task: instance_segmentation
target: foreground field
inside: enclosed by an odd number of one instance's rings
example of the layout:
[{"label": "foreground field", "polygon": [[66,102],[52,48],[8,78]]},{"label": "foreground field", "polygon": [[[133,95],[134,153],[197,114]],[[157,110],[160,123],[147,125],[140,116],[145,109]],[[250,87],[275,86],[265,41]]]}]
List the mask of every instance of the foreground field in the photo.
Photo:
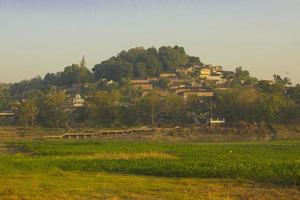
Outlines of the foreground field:
[{"label": "foreground field", "polygon": [[300,181],[300,140],[288,141],[225,143],[193,143],[195,144],[121,141],[103,140],[29,140],[31,141],[6,142],[6,154],[0,155],[0,199],[83,199],[143,199],[275,199],[300,199],[299,185]]},{"label": "foreground field", "polygon": [[73,141],[62,140],[58,141],[41,141],[19,142],[10,144],[13,148],[19,150],[19,154],[11,156],[7,155],[2,157],[0,164],[1,171],[5,172],[58,171],[56,170],[70,171],[93,172],[109,172],[130,174],[151,175],[169,177],[188,177],[211,178],[235,178],[246,179],[255,181],[289,185],[298,185],[300,182],[300,141],[263,142],[257,143],[224,143],[216,144],[210,143],[198,144],[155,143],[147,142],[105,141]]},{"label": "foreground field", "polygon": [[297,200],[300,196],[300,191],[295,187],[286,187],[254,183],[243,181],[231,180],[209,179],[179,178],[167,178],[147,176],[123,175],[119,174],[93,173],[69,172],[60,172],[56,173],[32,173],[24,174],[0,175],[0,200],[13,199],[31,200],[50,199],[62,199],[67,200],[76,199],[119,200],[123,199],[134,200],[222,200],[237,200],[241,199],[246,200],[264,200],[268,199],[287,200]]}]

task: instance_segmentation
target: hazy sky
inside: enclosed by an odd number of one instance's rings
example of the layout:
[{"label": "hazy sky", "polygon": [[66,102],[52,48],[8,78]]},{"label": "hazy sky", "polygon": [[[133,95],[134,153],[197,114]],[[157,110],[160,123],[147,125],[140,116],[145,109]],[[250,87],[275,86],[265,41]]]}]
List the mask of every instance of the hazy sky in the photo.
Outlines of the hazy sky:
[{"label": "hazy sky", "polygon": [[116,54],[122,50],[138,46],[151,47],[159,47],[163,45],[182,45],[190,55],[199,56],[203,62],[207,64],[222,65],[229,70],[242,65],[254,75],[264,79],[271,79],[274,73],[290,77],[293,81],[300,82],[300,0],[164,0],[0,0],[0,82],[12,82],[31,78],[37,75],[43,76],[46,72],[56,72],[73,63],[78,63],[84,54],[87,58],[87,63],[90,68],[95,64]]}]

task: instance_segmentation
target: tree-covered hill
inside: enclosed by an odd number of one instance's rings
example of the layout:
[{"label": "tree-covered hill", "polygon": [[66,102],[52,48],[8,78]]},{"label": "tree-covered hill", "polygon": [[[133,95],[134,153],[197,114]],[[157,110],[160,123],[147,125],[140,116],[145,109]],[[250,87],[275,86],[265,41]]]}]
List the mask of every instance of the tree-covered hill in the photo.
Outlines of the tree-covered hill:
[{"label": "tree-covered hill", "polygon": [[[243,122],[256,124],[271,123],[286,123],[300,120],[300,85],[293,86],[289,79],[274,74],[274,80],[260,80],[251,76],[249,72],[240,67],[233,71],[224,71],[221,66],[204,65],[199,58],[187,55],[183,47],[164,46],[157,49],[152,47],[147,49],[139,47],[124,51],[96,65],[90,71],[84,57],[80,62],[66,67],[60,72],[46,74],[43,78],[38,76],[30,80],[26,80],[12,84],[0,84],[0,112],[9,111],[15,113],[15,124],[26,125],[36,125],[50,127],[87,126],[98,127],[152,125],[184,125],[193,123],[200,124],[205,124],[210,117],[225,117],[227,125]],[[143,88],[141,84],[148,84]]]},{"label": "tree-covered hill", "polygon": [[161,72],[175,72],[177,68],[182,68],[195,65],[202,66],[203,64],[198,57],[190,56],[186,53],[183,47],[176,46],[172,47],[168,46],[163,46],[158,49],[152,47],[147,49],[140,47],[133,48],[127,51],[121,51],[119,54],[101,62],[100,64],[96,64],[91,70],[86,66],[84,57],[80,63],[65,67],[62,72],[52,73],[47,73],[43,78],[38,76],[30,80],[26,80],[16,83],[11,86],[11,92],[12,96],[17,96],[30,93],[36,90],[42,90],[52,88],[70,88],[74,85],[79,84],[95,83],[104,79],[109,80],[113,80],[119,82],[122,80],[135,79],[141,79],[159,76]]},{"label": "tree-covered hill", "polygon": [[118,81],[124,78],[144,78],[155,77],[159,76],[160,72],[175,72],[177,68],[183,67],[187,67],[193,65],[197,65],[202,66],[202,63],[198,57],[194,57],[187,55],[183,47],[176,46],[174,47],[167,46],[163,46],[158,49],[152,47],[152,48],[145,49],[141,47],[134,48],[127,51],[123,51],[116,56],[104,61],[100,64],[95,65],[93,69],[94,75],[96,79],[104,78],[106,79]]}]

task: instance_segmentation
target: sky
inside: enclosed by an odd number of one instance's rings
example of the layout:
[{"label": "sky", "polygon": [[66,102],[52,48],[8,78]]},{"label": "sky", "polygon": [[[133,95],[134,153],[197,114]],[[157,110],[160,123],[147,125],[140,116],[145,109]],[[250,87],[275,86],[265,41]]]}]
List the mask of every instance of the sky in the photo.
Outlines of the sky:
[{"label": "sky", "polygon": [[300,0],[253,0],[249,1],[241,0],[0,0],[0,82],[13,82],[32,78],[38,75],[43,76],[48,72],[62,71],[64,67],[80,61],[82,56],[86,56],[88,68],[92,68],[96,64],[124,50],[135,47],[154,47],[158,48],[163,45],[176,45],[183,46],[188,54],[200,57],[201,61],[207,64],[221,65],[228,70],[232,70],[240,66],[250,71],[252,75],[262,79],[272,79],[274,73],[291,78],[293,82],[300,82]]}]

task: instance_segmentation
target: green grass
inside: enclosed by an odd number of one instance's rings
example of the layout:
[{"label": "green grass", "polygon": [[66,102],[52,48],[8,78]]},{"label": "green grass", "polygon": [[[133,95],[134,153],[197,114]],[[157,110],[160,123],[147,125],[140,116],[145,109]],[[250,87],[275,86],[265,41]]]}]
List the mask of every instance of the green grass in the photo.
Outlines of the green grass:
[{"label": "green grass", "polygon": [[182,177],[215,178],[246,179],[261,182],[290,185],[299,185],[300,181],[300,141],[280,141],[253,143],[224,143],[220,144],[206,143],[201,144],[159,143],[143,142],[86,140],[82,141],[58,140],[60,141],[33,141],[10,143],[13,147],[19,149],[21,153],[14,155],[2,155],[0,158],[0,174],[33,173],[74,172],[104,172],[125,174],[146,175],[165,177]]}]

